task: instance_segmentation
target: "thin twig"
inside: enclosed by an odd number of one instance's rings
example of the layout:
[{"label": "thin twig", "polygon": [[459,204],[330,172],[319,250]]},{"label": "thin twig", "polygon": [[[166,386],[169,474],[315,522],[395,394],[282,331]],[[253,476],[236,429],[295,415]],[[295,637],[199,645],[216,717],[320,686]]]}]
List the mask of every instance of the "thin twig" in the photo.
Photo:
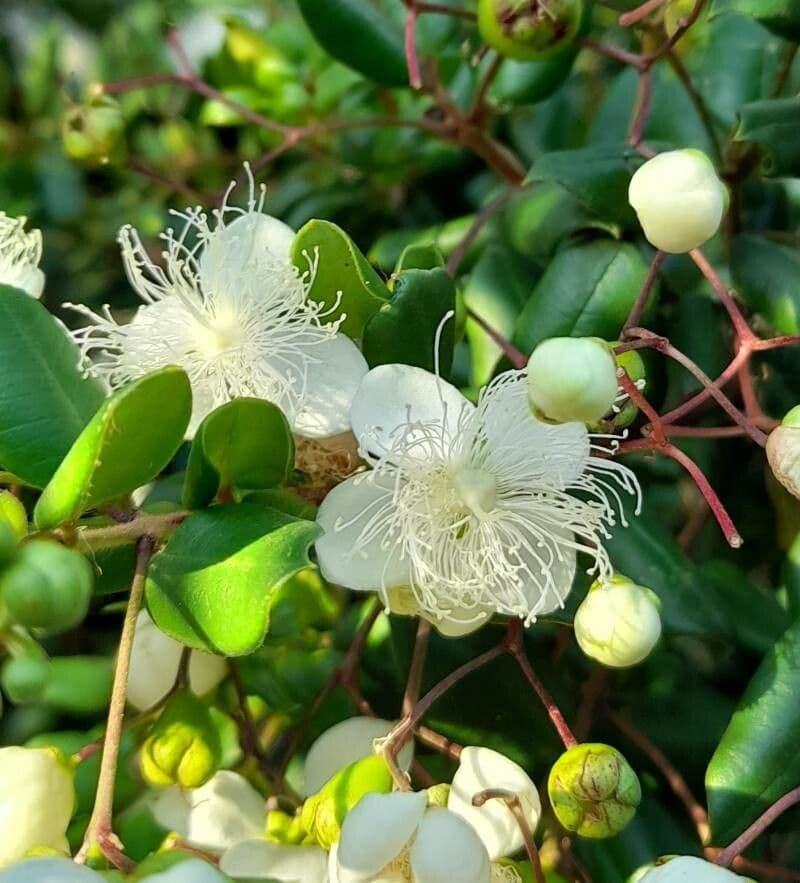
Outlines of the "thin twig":
[{"label": "thin twig", "polygon": [[666,259],[666,254],[660,250],[655,253],[648,272],[642,287],[631,310],[622,330],[623,335],[630,327],[637,326],[647,306],[650,294],[656,282],[659,273]]},{"label": "thin twig", "polygon": [[504,789],[487,789],[475,795],[472,800],[473,807],[481,807],[490,799],[502,800],[513,815],[522,835],[525,849],[534,873],[536,883],[547,883],[536,844],[533,831],[523,809],[518,795]]},{"label": "thin twig", "polygon": [[769,808],[750,826],[742,834],[720,853],[716,860],[716,864],[725,867],[730,867],[734,859],[749,848],[767,829],[777,819],[784,813],[795,805],[800,804],[800,787],[797,787],[778,800]]}]

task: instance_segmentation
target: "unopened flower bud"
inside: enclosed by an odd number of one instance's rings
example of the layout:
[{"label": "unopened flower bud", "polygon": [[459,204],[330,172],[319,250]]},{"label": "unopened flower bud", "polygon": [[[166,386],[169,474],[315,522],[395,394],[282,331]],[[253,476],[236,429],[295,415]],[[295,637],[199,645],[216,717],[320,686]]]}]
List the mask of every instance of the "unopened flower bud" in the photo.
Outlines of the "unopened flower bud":
[{"label": "unopened flower bud", "polygon": [[503,56],[520,60],[541,59],[570,44],[576,36],[580,26],[583,13],[583,0],[549,0],[545,3],[538,0],[479,0],[478,11],[478,22],[482,38]]},{"label": "unopened flower bud", "polygon": [[0,676],[0,683],[4,692],[13,703],[20,704],[35,702],[41,699],[45,692],[50,674],[49,661],[42,650],[41,652],[31,652],[9,658],[4,664]]},{"label": "unopened flower bud", "polygon": [[787,413],[780,425],[771,432],[767,442],[766,451],[769,464],[774,475],[784,488],[796,498],[800,499],[800,404]]},{"label": "unopened flower bud", "polygon": [[613,747],[597,743],[587,743],[575,746],[564,753],[552,768],[548,782],[548,792],[553,809],[560,823],[567,829],[584,837],[596,839],[611,837],[621,832],[631,821],[641,800],[641,787],[637,776],[622,754]]},{"label": "unopened flower bud", "polygon": [[658,860],[652,869],[646,872],[640,879],[640,883],[684,883],[689,880],[693,883],[737,883],[749,879],[741,877],[727,869],[715,864],[693,856],[673,856]]},{"label": "unopened flower bud", "polygon": [[28,523],[26,510],[23,504],[15,495],[8,491],[0,491],[0,521],[6,524],[14,534],[19,541],[26,536],[28,531]]},{"label": "unopened flower bud", "polygon": [[604,665],[615,668],[624,668],[638,664],[648,656],[659,640],[661,633],[661,623],[656,596],[652,591],[636,584],[624,576],[616,575],[612,579],[595,581],[574,617],[575,636],[582,651],[588,656]]},{"label": "unopened flower bud", "polygon": [[120,163],[126,156],[126,147],[124,137],[125,122],[119,103],[109,96],[101,96],[86,104],[72,106],[66,112],[62,120],[62,140],[65,151],[71,158],[90,166],[100,166]]},{"label": "unopened flower bud", "polygon": [[366,794],[373,793],[385,794],[391,792],[393,783],[391,773],[383,757],[372,755],[346,767],[333,776],[317,794],[307,799],[300,815],[300,821],[303,827],[323,849],[328,849],[339,840],[342,823],[349,812]]},{"label": "unopened flower bud", "polygon": [[185,788],[197,788],[206,783],[216,772],[220,764],[222,751],[219,733],[205,703],[191,693],[179,693],[169,701],[156,722],[141,749],[140,764],[143,777],[149,784],[164,787],[176,784]]},{"label": "unopened flower bud", "polygon": [[[624,369],[627,375],[640,391],[644,389],[646,378],[646,367],[640,354],[634,350],[630,350],[615,356],[618,368]],[[638,414],[638,407],[628,396],[621,402],[617,402],[618,411],[614,415],[612,419],[613,427],[618,430],[623,429],[631,425]]]},{"label": "unopened flower bud", "polygon": [[598,338],[572,338],[563,337],[549,339],[538,345],[527,363],[529,399],[535,414],[548,421],[595,423],[611,410],[618,391],[615,360],[607,344]]},{"label": "unopened flower bud", "polygon": [[694,148],[661,153],[644,163],[633,176],[629,188],[629,201],[636,212],[647,239],[656,248],[668,253],[686,253],[700,246],[717,233],[727,207],[727,190],[719,178],[712,162],[704,153]]},{"label": "unopened flower bud", "polygon": [[18,747],[0,748],[0,817],[3,821],[2,834],[0,838],[0,867],[10,864],[26,855],[30,850],[40,847],[48,847],[64,852],[68,849],[66,833],[75,805],[75,797],[72,768],[60,753],[52,749],[33,749]]},{"label": "unopened flower bud", "polygon": [[93,578],[91,564],[79,553],[53,542],[36,540],[23,545],[17,558],[0,579],[0,597],[14,620],[27,628],[40,629],[50,633],[67,631],[82,621],[87,612],[92,591]]}]

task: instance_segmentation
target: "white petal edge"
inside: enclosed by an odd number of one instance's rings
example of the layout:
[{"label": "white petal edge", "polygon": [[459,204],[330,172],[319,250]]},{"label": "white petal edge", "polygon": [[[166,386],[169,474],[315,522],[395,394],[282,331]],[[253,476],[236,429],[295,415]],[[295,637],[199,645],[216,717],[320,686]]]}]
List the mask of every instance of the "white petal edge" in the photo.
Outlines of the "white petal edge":
[{"label": "white petal edge", "polygon": [[103,877],[84,866],[75,864],[70,858],[42,858],[26,859],[0,871],[0,883],[103,883]]},{"label": "white petal edge", "polygon": [[281,883],[328,883],[328,856],[324,850],[313,846],[295,846],[271,843],[261,839],[255,839],[242,842],[234,846],[223,855],[220,862],[220,870],[234,879],[255,880],[272,880]]},{"label": "white petal edge", "polygon": [[392,504],[392,490],[388,480],[373,473],[364,473],[345,480],[328,494],[318,509],[317,522],[325,532],[315,543],[318,563],[323,576],[329,582],[359,591],[377,591],[410,584],[410,575],[407,560],[402,557],[402,549],[393,542],[390,546],[384,532],[380,531],[368,542],[361,542],[359,538],[371,519]]},{"label": "white petal edge", "polygon": [[490,883],[491,877],[490,861],[485,847],[472,827],[460,817],[445,808],[432,808],[427,811],[419,827],[416,838],[411,849],[410,860],[414,883],[451,883],[456,880],[460,883]]},{"label": "white petal edge", "polygon": [[[433,423],[443,427],[443,438],[451,439],[465,415],[474,411],[474,407],[455,387],[433,374],[421,368],[396,364],[377,366],[365,376],[354,398],[351,414],[352,427],[362,449],[383,455],[389,452],[399,436],[398,429],[407,426],[409,422]],[[422,447],[419,456],[424,456]]]},{"label": "white petal edge", "polygon": [[164,871],[141,878],[141,883],[225,883],[225,878],[208,862],[195,858],[191,858],[177,863]]},{"label": "white petal edge", "polygon": [[535,785],[522,767],[503,755],[488,748],[469,746],[462,751],[459,766],[452,781],[447,808],[467,821],[474,829],[483,842],[492,861],[512,855],[522,848],[524,841],[518,824],[509,808],[500,800],[489,800],[481,807],[472,806],[474,795],[491,788],[507,790],[517,795],[531,829],[535,830],[541,816],[541,802]]},{"label": "white petal edge", "polygon": [[[304,771],[304,795],[308,796],[316,793],[340,770],[361,759],[374,754],[374,743],[376,739],[385,738],[394,727],[396,722],[371,717],[354,717],[340,722],[327,730],[312,744],[306,755]],[[404,746],[398,757],[399,766],[407,771],[413,761],[414,749],[413,740]]]}]

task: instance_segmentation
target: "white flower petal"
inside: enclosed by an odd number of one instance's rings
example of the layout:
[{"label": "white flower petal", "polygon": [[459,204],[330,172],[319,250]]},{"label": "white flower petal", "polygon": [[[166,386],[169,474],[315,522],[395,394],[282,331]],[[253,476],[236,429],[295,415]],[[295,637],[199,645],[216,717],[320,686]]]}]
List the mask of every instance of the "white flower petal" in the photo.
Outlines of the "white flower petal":
[{"label": "white flower petal", "polygon": [[446,809],[432,808],[427,811],[420,825],[411,850],[411,865],[414,883],[451,883],[456,880],[460,883],[491,883],[491,870],[489,857],[483,844],[473,829],[463,819]]},{"label": "white flower petal", "polygon": [[571,590],[577,568],[576,551],[570,544],[575,543],[572,535],[551,523],[540,525],[542,537],[537,544],[532,536],[530,546],[518,549],[519,561],[525,563],[527,572],[530,576],[523,582],[521,589],[526,599],[529,610],[538,617],[563,609],[565,601]]},{"label": "white flower petal", "polygon": [[[474,406],[452,385],[421,368],[396,364],[375,367],[364,378],[355,396],[351,413],[352,428],[363,450],[381,454],[389,452],[409,423],[435,424],[445,442],[454,436],[465,416],[474,411]],[[425,458],[428,445],[420,444],[418,452],[419,459]]]},{"label": "white flower petal", "polygon": [[386,537],[378,523],[372,531],[373,518],[378,520],[392,503],[392,493],[385,479],[371,472],[348,478],[329,493],[320,506],[317,515],[317,522],[326,533],[316,541],[317,560],[324,578],[330,582],[360,591],[378,591],[383,587],[390,588],[409,584],[408,564],[401,556],[400,549]]},{"label": "white flower petal", "polygon": [[293,846],[268,842],[262,839],[255,839],[242,842],[234,846],[223,855],[220,862],[220,869],[226,874],[234,879],[257,880],[270,880],[279,883],[328,883],[328,856],[324,850],[313,846]]},{"label": "white flower petal", "polygon": [[312,438],[328,437],[350,430],[350,412],[355,394],[369,369],[365,359],[354,343],[346,335],[338,333],[327,341],[315,344],[308,354],[310,360],[307,367],[305,393],[302,400],[302,408],[294,419],[293,429],[300,435]]},{"label": "white flower petal", "polygon": [[192,858],[177,863],[164,871],[141,878],[142,883],[225,883],[225,878],[209,863],[200,859]]},{"label": "white flower petal", "polygon": [[[367,717],[355,717],[340,722],[327,730],[311,745],[306,756],[304,771],[305,780],[304,789],[305,796],[315,794],[339,771],[361,759],[374,754],[374,740],[386,737],[394,727],[396,722]],[[404,770],[408,770],[413,762],[414,746],[412,741],[404,746],[398,758],[399,767]]]},{"label": "white flower petal", "polygon": [[211,289],[220,275],[228,272],[231,267],[243,268],[251,265],[256,270],[267,252],[289,264],[291,257],[291,248],[295,233],[290,227],[275,217],[256,211],[250,211],[214,231],[209,238],[199,258],[199,268],[202,285],[207,290]]},{"label": "white flower petal", "polygon": [[494,612],[492,609],[481,610],[473,609],[466,610],[462,609],[454,609],[446,616],[436,617],[430,614],[421,613],[437,630],[440,634],[446,637],[459,638],[472,633],[482,627],[492,616]]},{"label": "white flower petal", "polygon": [[503,789],[516,794],[532,830],[537,827],[541,814],[541,803],[536,787],[525,771],[517,764],[500,753],[487,748],[469,746],[462,751],[459,766],[453,779],[448,800],[448,809],[465,819],[477,832],[493,861],[513,854],[524,846],[522,834],[512,812],[502,800],[490,800],[480,807],[472,806],[474,796],[488,789]]},{"label": "white flower petal", "polygon": [[27,859],[0,872],[0,883],[103,883],[104,878],[97,873],[67,858],[48,858],[43,857]]},{"label": "white flower petal", "polygon": [[427,798],[425,792],[396,792],[391,794],[366,794],[344,819],[338,851],[338,875],[340,883],[360,883],[371,878],[397,857],[412,838],[425,813]]},{"label": "white flower petal", "polygon": [[198,789],[186,790],[176,787],[170,788],[159,794],[153,804],[153,815],[161,826],[177,833],[191,844],[202,848],[221,852],[240,842],[262,836],[266,820],[266,811],[263,798],[242,776],[230,771],[220,771],[205,785]]}]

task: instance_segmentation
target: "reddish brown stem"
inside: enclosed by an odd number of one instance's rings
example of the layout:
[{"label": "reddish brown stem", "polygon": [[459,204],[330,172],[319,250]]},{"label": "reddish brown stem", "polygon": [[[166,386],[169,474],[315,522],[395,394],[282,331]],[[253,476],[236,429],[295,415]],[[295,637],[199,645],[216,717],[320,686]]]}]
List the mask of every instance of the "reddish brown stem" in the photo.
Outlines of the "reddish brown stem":
[{"label": "reddish brown stem", "polygon": [[743,344],[749,344],[755,339],[755,335],[748,324],[739,306],[732,295],[699,249],[695,249],[690,252],[691,258],[712,286],[729,315],[737,335]]},{"label": "reddish brown stem", "polygon": [[404,42],[406,59],[410,84],[413,89],[418,90],[422,89],[422,79],[417,51],[415,34],[418,10],[416,4],[413,0],[407,0]]},{"label": "reddish brown stem", "polygon": [[467,315],[486,332],[493,341],[502,351],[515,368],[520,369],[524,368],[527,364],[528,359],[523,353],[518,350],[504,337],[491,326],[481,317],[471,309],[467,309]]},{"label": "reddish brown stem", "polygon": [[522,835],[524,846],[534,873],[536,883],[547,883],[532,829],[517,794],[503,789],[488,789],[475,795],[472,801],[473,806],[482,807],[489,799],[499,799],[505,803],[513,815]]},{"label": "reddish brown stem", "polygon": [[638,7],[619,16],[619,24],[623,27],[630,27],[637,23],[661,7],[667,0],[647,0]]},{"label": "reddish brown stem", "polygon": [[736,857],[749,848],[756,839],[762,835],[773,822],[789,809],[800,803],[800,786],[789,792],[777,801],[768,809],[745,831],[732,843],[721,851],[715,862],[722,867],[730,867]]},{"label": "reddish brown stem", "polygon": [[646,278],[622,330],[623,335],[630,328],[638,325],[641,318],[646,308],[649,297],[658,277],[660,271],[666,258],[666,254],[660,250],[656,252],[652,261]]},{"label": "reddish brown stem", "polygon": [[652,437],[654,444],[662,445],[666,443],[666,438],[660,416],[643,395],[634,382],[622,367],[617,372],[618,383],[625,391],[630,399],[648,419],[652,427]]}]

